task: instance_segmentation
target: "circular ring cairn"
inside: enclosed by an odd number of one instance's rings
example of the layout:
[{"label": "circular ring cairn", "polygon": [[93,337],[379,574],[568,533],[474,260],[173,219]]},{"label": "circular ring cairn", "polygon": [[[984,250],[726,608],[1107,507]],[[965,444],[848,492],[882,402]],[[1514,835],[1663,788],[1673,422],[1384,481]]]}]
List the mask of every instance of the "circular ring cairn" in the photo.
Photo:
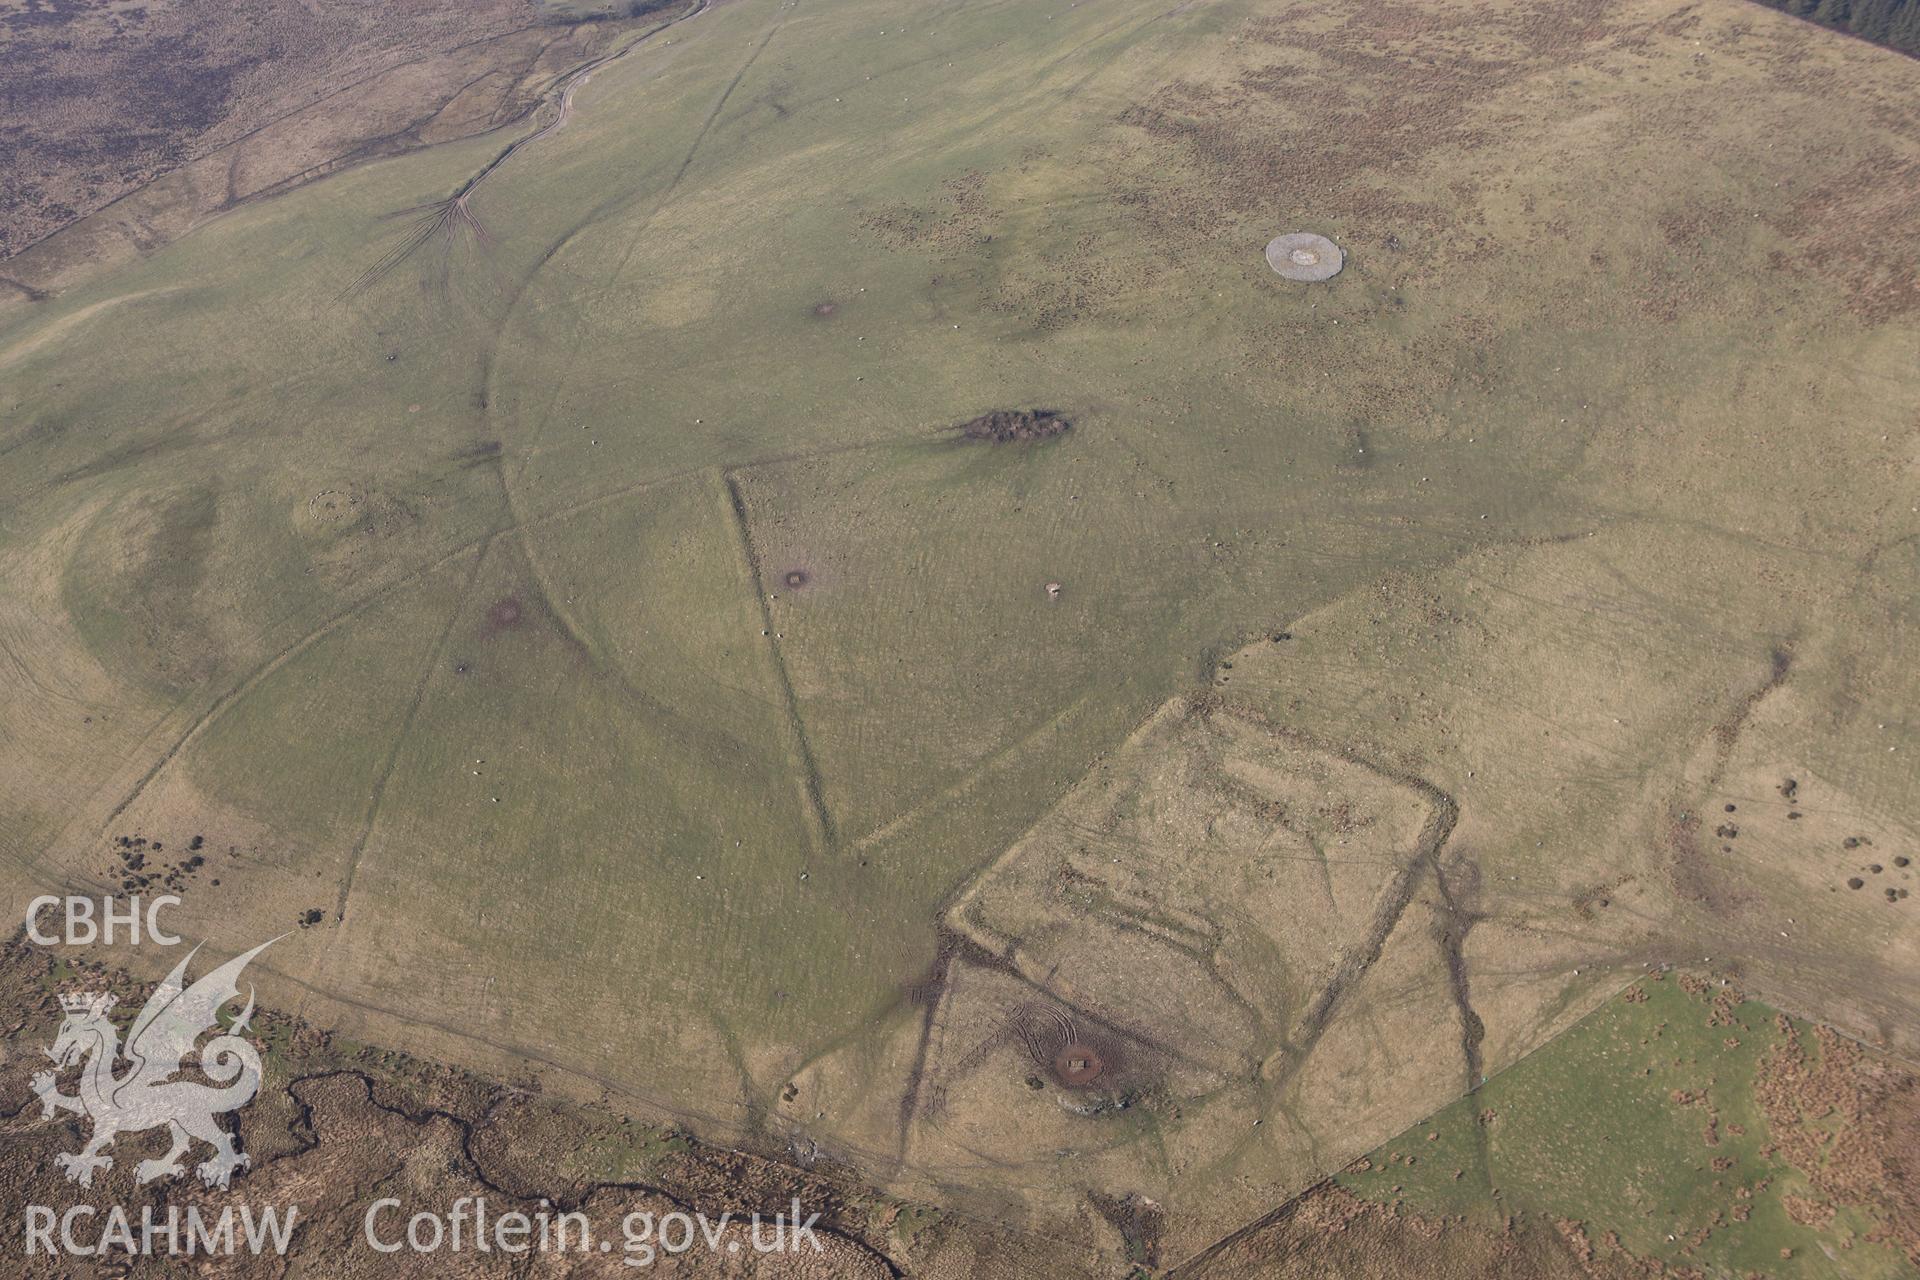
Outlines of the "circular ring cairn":
[{"label": "circular ring cairn", "polygon": [[1266,247],[1265,254],[1267,261],[1274,271],[1286,279],[1304,282],[1324,281],[1339,273],[1344,264],[1344,253],[1335,243],[1323,236],[1298,231],[1277,236]]}]

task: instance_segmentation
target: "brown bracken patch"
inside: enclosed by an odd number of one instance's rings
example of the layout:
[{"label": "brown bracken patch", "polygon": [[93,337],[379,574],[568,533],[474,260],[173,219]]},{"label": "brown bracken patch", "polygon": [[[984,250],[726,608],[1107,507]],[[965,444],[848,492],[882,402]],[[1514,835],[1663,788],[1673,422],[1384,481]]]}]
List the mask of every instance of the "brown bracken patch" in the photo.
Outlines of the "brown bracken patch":
[{"label": "brown bracken patch", "polygon": [[[1895,1064],[1875,1057],[1830,1028],[1816,1026],[1804,1032],[1782,1014],[1775,1023],[1783,1038],[1763,1059],[1753,1089],[1769,1123],[1774,1147],[1780,1156],[1805,1173],[1820,1203],[1837,1207],[1854,1206],[1875,1222],[1868,1239],[1879,1239],[1899,1250],[1910,1264],[1920,1265],[1920,1169],[1912,1155],[1920,1146],[1920,1080]],[[1808,1035],[1817,1043],[1812,1052],[1804,1040]]]},{"label": "brown bracken patch", "polygon": [[488,608],[487,619],[490,630],[510,629],[518,626],[523,619],[524,611],[520,601],[516,598],[509,596],[496,601]]}]

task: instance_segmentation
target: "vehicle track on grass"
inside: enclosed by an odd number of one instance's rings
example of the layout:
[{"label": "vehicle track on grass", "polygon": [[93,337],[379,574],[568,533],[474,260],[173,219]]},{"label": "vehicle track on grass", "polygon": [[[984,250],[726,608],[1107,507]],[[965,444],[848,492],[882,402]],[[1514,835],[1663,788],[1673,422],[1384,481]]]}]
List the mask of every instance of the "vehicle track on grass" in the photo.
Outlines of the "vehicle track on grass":
[{"label": "vehicle track on grass", "polygon": [[[1316,1188],[1310,1187],[1267,1212],[1207,1245],[1162,1273],[1169,1280],[1187,1276],[1241,1241],[1293,1215],[1304,1198]],[[1696,949],[1703,944],[1717,947],[1721,942],[1746,952],[1744,959],[1800,960],[1806,958],[1797,949],[1755,939],[1737,928],[1707,932],[1688,932],[1683,945],[1677,938],[1669,948],[1652,939],[1644,949],[1651,953]],[[1743,983],[1751,998],[1759,998],[1773,1008],[1811,1024],[1827,1027],[1842,1037],[1892,1061],[1911,1066],[1913,1060],[1887,1043],[1875,1042],[1806,1011],[1765,981]],[[1454,902],[1471,897],[1471,889],[1450,883],[1436,861],[1434,874],[1453,917],[1440,941],[1451,962],[1464,938],[1462,923],[1494,918]],[[1449,971],[1456,984],[1455,997],[1464,1019],[1471,1016],[1475,1025],[1480,1024],[1466,997],[1464,964],[1454,973]],[[1546,1036],[1519,1057],[1502,1065],[1500,1072],[1510,1071],[1565,1035],[1565,1030]],[[1479,1045],[1469,1042],[1470,1032],[1463,1032],[1463,1047],[1474,1054],[1469,1060],[1472,1083],[1469,1094],[1480,1084],[1477,1071]],[[1607,999],[1615,998],[1648,976],[1637,972],[1610,990]],[[1482,1170],[1486,1169],[1488,1134],[1476,1125],[1475,1139],[1478,1145]],[[1635,913],[1649,928],[1670,922],[1653,916]],[[1659,969],[1684,973],[1698,970],[1661,961]],[[1542,970],[1519,971],[1530,974],[1542,972],[1564,973],[1565,965],[1554,965]],[[1575,1026],[1605,1002],[1600,1001],[1576,1020]],[[1612,957],[1616,970],[1624,959]],[[1330,1177],[1314,1186],[1332,1185]],[[1428,1123],[1424,1117],[1416,1125]]]},{"label": "vehicle track on grass", "polygon": [[[1382,775],[1414,786],[1434,805],[1417,841],[1415,856],[1394,876],[1378,902],[1371,923],[1358,944],[1348,948],[1281,1048],[1264,1062],[1261,1073],[1275,1091],[1282,1089],[1311,1055],[1341,1004],[1377,961],[1413,899],[1420,881],[1435,870],[1438,856],[1458,818],[1457,804],[1445,793],[1411,775],[1381,770]],[[1358,757],[1346,756],[1352,763],[1362,763]]]},{"label": "vehicle track on grass", "polygon": [[1662,845],[1667,857],[1669,883],[1676,894],[1689,903],[1718,910],[1745,905],[1749,897],[1736,888],[1728,888],[1700,847],[1699,835],[1706,822],[1703,808],[1717,792],[1746,726],[1762,704],[1787,684],[1794,668],[1794,651],[1790,641],[1777,641],[1769,649],[1767,675],[1755,684],[1707,731],[1713,757],[1705,777],[1697,784],[1688,784],[1683,774],[1680,786],[1668,799],[1663,824]]},{"label": "vehicle track on grass", "polygon": [[[426,564],[405,572],[337,611],[254,667],[242,680],[216,697],[206,708],[196,715],[96,825],[95,836],[106,834],[114,820],[124,813],[193,741],[269,677],[320,640],[401,589],[420,581],[501,535],[516,531],[518,525],[506,524],[461,543]],[[538,519],[560,519],[593,506],[627,497],[654,485],[686,478],[684,473],[651,480],[556,511]],[[39,861],[71,833],[81,816],[76,814],[42,850],[31,869],[48,879]]]},{"label": "vehicle track on grass", "polygon": [[[188,745],[266,679],[319,640],[400,589],[412,585],[496,537],[566,519],[598,507],[634,497],[659,486],[686,481],[715,470],[710,466],[696,466],[674,471],[596,494],[520,520],[509,520],[457,544],[425,564],[406,571],[331,614],[255,666],[237,684],[219,694],[177,734],[172,742],[95,824],[95,836],[105,835],[114,820],[127,811]],[[919,440],[924,433],[914,433],[802,450],[784,450],[757,457],[728,470],[741,471]],[[42,862],[71,833],[108,783],[102,783],[81,807],[35,855],[9,855],[10,860],[45,884],[65,883],[70,873],[52,874]],[[149,736],[165,725],[165,716],[147,731]]]},{"label": "vehicle track on grass", "polygon": [[[1377,761],[1357,750],[1272,721],[1253,708],[1228,702],[1214,693],[1190,694],[1186,715],[1227,714],[1281,740],[1330,755],[1412,791],[1427,801],[1428,813],[1410,854],[1379,896],[1369,926],[1359,942],[1343,950],[1332,973],[1276,1049],[1261,1062],[1257,1075],[1260,1091],[1267,1100],[1278,1095],[1309,1057],[1348,994],[1369,972],[1404,917],[1423,879],[1430,874],[1440,881],[1440,857],[1459,819],[1455,798],[1428,780]],[[1133,1029],[1119,1027],[1055,992],[1022,970],[1015,957],[1019,939],[1007,939],[1005,952],[948,920],[1001,861],[997,858],[968,881],[937,913],[940,957],[928,978],[927,1009],[900,1116],[899,1158],[904,1161],[910,1145],[909,1131],[920,1111],[935,1020],[950,981],[953,958],[982,959],[1054,1003],[1179,1060],[1184,1055]],[[1449,988],[1461,1018],[1464,1065],[1471,1082],[1478,1067],[1479,1018],[1470,1005],[1464,962],[1456,953],[1464,934],[1456,914],[1451,945],[1441,951],[1449,970]],[[1452,890],[1442,884],[1443,898]]]},{"label": "vehicle track on grass", "polygon": [[[710,1125],[742,1135],[732,1139],[693,1135],[710,1155],[744,1157],[780,1174],[809,1175],[783,1152],[798,1131],[772,1116],[723,1116],[681,1105],[622,1081],[554,1059],[543,1053],[475,1033],[469,1028],[416,1017],[374,1003],[319,990],[300,977],[274,966],[263,956],[249,968],[341,1005],[462,1040],[532,1068],[544,1068],[597,1090],[601,1104],[616,1115],[649,1124]],[[259,1169],[316,1148],[311,1105],[300,1097],[300,1086],[348,1078],[364,1087],[372,1107],[416,1124],[438,1119],[453,1124],[465,1140],[481,1138],[503,1106],[515,1100],[538,1101],[545,1088],[515,1084],[450,1061],[442,1065],[489,1092],[473,1119],[426,1102],[418,1107],[380,1097],[388,1089],[405,1089],[405,1081],[379,1079],[354,1066],[328,1066],[291,1075],[284,1086],[294,1111],[286,1129],[300,1149],[263,1157]],[[659,1195],[690,1211],[699,1203],[666,1188],[631,1180],[586,1180],[559,1194],[528,1185],[516,1186],[507,1171],[492,1169],[488,1157],[462,1140],[461,1152],[471,1160],[473,1176],[489,1191],[518,1200],[546,1199],[568,1210],[599,1193],[625,1191]],[[61,1120],[40,1118],[31,1095],[11,1112],[0,1107],[0,1139],[60,1126]],[[886,1154],[854,1145],[836,1144],[831,1152],[821,1147],[819,1154],[845,1166],[857,1161],[875,1169],[884,1166]],[[840,1236],[873,1253],[896,1277],[907,1274],[865,1237],[829,1224],[815,1230]],[[1001,1223],[997,1227],[1012,1237],[1031,1239],[1037,1246],[1059,1243],[1053,1234]],[[23,925],[0,949],[11,955],[24,945]],[[841,1186],[841,1172],[830,1169],[823,1175],[830,1187]],[[1021,1190],[1042,1190],[1051,1183],[1018,1184]],[[368,1045],[398,1047],[376,1039]],[[751,1128],[754,1121],[772,1121],[761,1128]]]},{"label": "vehicle track on grass", "polygon": [[[721,92],[701,124],[667,185],[658,193],[636,229],[625,252],[598,288],[602,293],[613,289],[645,232],[683,180],[724,107],[749,70],[785,24],[798,0],[779,0],[774,20]],[[619,205],[639,198],[642,193],[636,192],[603,202],[552,242],[541,254],[534,266],[515,286],[496,328],[492,344],[483,355],[481,396],[483,405],[492,405],[498,351],[507,329],[536,276],[582,233]],[[534,429],[541,432],[550,423],[564,388],[571,385],[581,343],[568,342],[562,367],[553,381],[554,390]],[[700,0],[695,8],[636,39],[623,53],[647,43],[666,30],[708,12],[714,0]],[[582,321],[576,321],[575,338],[577,334]]]},{"label": "vehicle track on grass", "polygon": [[[645,230],[646,225],[678,188],[730,98],[761,55],[771,45],[799,0],[780,0],[779,16],[752,50],[723,89],[699,127],[685,154],[641,229]],[[610,289],[623,273],[640,238],[637,234],[610,273],[605,287]],[[703,10],[710,0],[702,0]]]},{"label": "vehicle track on grass", "polygon": [[[313,99],[287,108],[201,155],[159,173],[82,216],[52,229],[10,252],[8,259],[18,259],[70,229],[109,211],[149,190],[155,183],[186,168],[230,153],[228,190],[232,192],[231,169],[241,150],[261,135],[301,115],[321,111],[329,102],[381,80],[485,45],[501,43],[523,35],[541,25],[535,22],[469,40],[372,70],[344,84],[338,84]],[[284,179],[249,195],[230,200],[211,214],[224,213],[238,205],[270,198],[297,185],[297,179]],[[53,294],[2,276],[0,284],[14,287],[30,302],[42,301]],[[530,65],[566,35],[554,34],[529,61]],[[349,162],[317,167],[325,172],[304,171],[320,177],[346,167]],[[425,118],[430,119],[446,108],[444,103]],[[355,160],[367,144],[356,150]],[[370,139],[369,145],[385,139]]]},{"label": "vehicle track on grass", "polygon": [[[517,68],[488,67],[456,87],[446,99],[396,128],[358,143],[352,150],[320,162],[243,195],[237,191],[238,171],[243,155],[236,148],[228,159],[226,176],[227,196],[215,216],[245,203],[267,200],[362,163],[420,149],[428,145],[419,141],[418,131],[444,114],[448,108],[476,86],[505,73],[512,77],[507,94],[519,88],[533,73],[541,60],[565,35],[556,35],[530,53]],[[539,110],[546,100],[545,93],[508,118],[500,119],[497,107],[492,122],[475,132],[444,140],[461,141],[520,123]],[[521,34],[525,27],[511,34]]]},{"label": "vehicle track on grass", "polygon": [[[917,984],[925,1007],[899,1109],[895,1161],[900,1168],[909,1166],[913,1132],[921,1120],[994,1168],[1006,1168],[1008,1162],[973,1149],[939,1124],[929,1100],[944,1092],[944,1087],[935,1083],[930,1091],[928,1078],[934,1040],[940,1028],[940,1013],[947,1001],[956,962],[1006,977],[1036,993],[1039,1006],[1060,1017],[1062,1010],[1108,1037],[1145,1046],[1184,1066],[1204,1068],[1206,1064],[1172,1046],[1159,1043],[1059,994],[1021,969],[1015,958],[984,946],[959,929],[943,923],[936,925],[936,957],[924,980]],[[956,1076],[970,1071],[1011,1033],[1010,1024],[1000,1023],[953,1066]]]},{"label": "vehicle track on grass", "polygon": [[[483,413],[491,413],[498,377],[499,353],[509,327],[535,279],[575,239],[614,208],[641,195],[637,192],[602,203],[549,244],[529,271],[513,286],[486,348],[481,352],[478,397]],[[695,135],[667,186],[656,196],[619,263],[599,287],[610,290],[626,266],[637,242],[681,182],[734,89],[784,24],[796,0],[781,0],[774,21],[721,93]],[[553,391],[534,428],[536,436],[550,425],[564,388],[571,386],[579,352],[578,331],[581,321],[576,321],[574,341],[567,343],[561,368],[553,380]],[[708,11],[714,0],[699,0],[693,8],[634,39],[615,56],[621,56],[650,43],[657,36]],[[522,139],[487,166],[454,198],[464,199],[484,176],[498,169],[508,155],[536,139]],[[504,459],[500,474],[510,511],[516,506]],[[570,114],[572,94],[585,79],[563,91],[561,119]],[[610,56],[583,70],[588,73],[614,59]],[[535,136],[545,136],[552,129],[544,129]],[[530,560],[538,555],[529,547]]]},{"label": "vehicle track on grass", "polygon": [[[1272,1092],[1278,1092],[1309,1056],[1347,994],[1371,969],[1410,905],[1422,879],[1437,868],[1439,856],[1458,821],[1458,805],[1452,796],[1422,777],[1390,767],[1354,749],[1272,721],[1253,708],[1229,703],[1213,693],[1191,695],[1187,715],[1227,714],[1278,739],[1330,755],[1416,793],[1427,802],[1428,813],[1408,859],[1401,864],[1377,899],[1371,921],[1360,940],[1343,952],[1331,974],[1275,1051],[1263,1060],[1259,1073]],[[967,899],[1000,860],[996,861],[971,879],[939,913],[942,920]],[[998,954],[988,940],[961,934],[986,951]]]},{"label": "vehicle track on grass", "polygon": [[[1117,37],[1125,41],[1121,51],[1132,47],[1131,38],[1159,23],[1195,7],[1197,0],[1182,0],[1172,7],[1141,19],[1123,20],[1096,34],[1092,35],[1056,57],[1051,64],[1035,77],[1038,82],[1046,72],[1067,65],[1083,52]],[[1070,98],[1113,66],[1109,59],[1072,80],[1066,87],[1054,91],[1060,98]],[[1156,68],[1172,62],[1175,56],[1171,43],[1155,61]]]},{"label": "vehicle track on grass", "polygon": [[97,834],[104,834],[115,819],[127,810],[180,752],[233,705],[281,667],[337,628],[401,587],[410,584],[463,556],[495,535],[489,534],[484,538],[464,544],[429,564],[398,578],[332,616],[263,662],[238,684],[216,698],[208,708],[192,720],[171,746],[143,773],[128,793],[109,810],[98,826]]},{"label": "vehicle track on grass", "polygon": [[398,764],[403,747],[426,696],[427,689],[447,642],[463,613],[484,568],[493,540],[488,537],[472,553],[473,563],[443,625],[422,659],[412,693],[379,772],[375,778],[357,838],[351,848],[336,900],[336,925],[343,923],[352,889],[391,777]]},{"label": "vehicle track on grass", "polygon": [[[507,146],[464,184],[447,205],[431,213],[425,233],[429,241],[444,223],[452,236],[462,222],[471,222],[478,234],[485,235],[466,203],[481,183],[519,152],[559,130],[573,115],[575,95],[596,70],[651,42],[658,34],[707,12],[714,0],[699,0],[693,7],[630,41],[621,48],[576,69],[557,85],[557,108],[551,121]],[[798,710],[786,667],[775,645],[774,666],[794,738],[816,853],[826,851],[834,842],[832,820],[825,803],[820,777]],[[656,198],[639,230],[643,231],[676,190],[732,94],[784,24],[795,0],[782,0],[777,17],[715,100],[666,186]],[[577,645],[591,656],[593,649],[551,586],[530,522],[523,515],[504,457],[497,462],[501,491],[509,519],[522,529],[521,541],[531,574],[548,607]],[[483,415],[492,411],[499,349],[511,320],[534,278],[578,233],[596,220],[591,218],[570,230],[544,251],[536,265],[516,286],[482,359],[479,394]],[[758,562],[731,474],[723,473],[766,631],[773,634]],[[564,388],[570,385],[580,343],[569,343],[564,367],[553,382],[554,390],[535,430],[536,434],[550,423]],[[609,285],[624,271],[633,251],[631,243],[610,274]],[[400,257],[375,270],[391,270],[418,248],[403,241]],[[616,678],[635,696],[641,696],[615,665]],[[419,227],[408,239],[418,239]]]},{"label": "vehicle track on grass", "polygon": [[[544,1069],[603,1090],[608,1097],[642,1105],[647,1111],[630,1113],[636,1118],[665,1117],[688,1126],[703,1125],[744,1136],[737,1141],[751,1141],[744,1135],[779,1136],[783,1143],[801,1131],[766,1111],[753,1112],[745,1101],[732,1100],[733,1113],[727,1114],[701,1109],[556,1057],[546,1051],[483,1035],[465,1026],[324,989],[308,979],[259,959],[248,970],[277,978],[322,1001],[398,1023],[415,1032],[430,1031],[533,1068]],[[871,1168],[885,1168],[890,1154],[855,1144],[837,1141],[821,1150],[841,1162],[860,1162]],[[1024,1190],[1038,1190],[1053,1185],[1045,1180],[1019,1186]],[[734,1149],[765,1158],[750,1147]],[[701,1137],[700,1141],[717,1146],[717,1139]],[[398,1044],[376,1038],[368,1043]]]},{"label": "vehicle track on grass", "polygon": [[[1444,907],[1436,929],[1436,939],[1446,965],[1451,992],[1461,1024],[1461,1046],[1464,1062],[1466,1091],[1471,1092],[1482,1083],[1483,1071],[1482,1048],[1486,1026],[1471,1004],[1471,985],[1464,953],[1468,934],[1484,917],[1471,903],[1478,896],[1479,872],[1477,865],[1461,858],[1450,868],[1436,861],[1433,868],[1435,884]],[[1457,887],[1450,876],[1459,878]]]},{"label": "vehicle track on grass", "polygon": [[521,151],[555,134],[573,118],[575,94],[588,83],[595,72],[650,43],[656,35],[707,12],[714,0],[696,0],[694,6],[560,75],[528,115],[534,118],[551,109],[550,118],[506,144],[487,162],[469,176],[449,197],[398,211],[393,217],[411,217],[415,220],[400,241],[350,284],[342,296],[352,296],[366,291],[438,239],[448,245],[464,230],[484,244],[489,236],[468,202],[482,184]]},{"label": "vehicle track on grass", "polygon": [[403,587],[413,583],[454,562],[508,529],[493,531],[462,544],[433,561],[394,579],[329,617],[257,666],[240,682],[216,698],[200,715],[196,716],[170,746],[141,776],[125,796],[115,803],[99,823],[95,834],[104,834],[115,819],[125,812],[157,777],[202,732],[265,679],[326,635]]},{"label": "vehicle track on grass", "polygon": [[9,276],[0,276],[0,286],[15,290],[27,303],[38,303],[46,300],[53,295],[48,292],[26,284]]}]

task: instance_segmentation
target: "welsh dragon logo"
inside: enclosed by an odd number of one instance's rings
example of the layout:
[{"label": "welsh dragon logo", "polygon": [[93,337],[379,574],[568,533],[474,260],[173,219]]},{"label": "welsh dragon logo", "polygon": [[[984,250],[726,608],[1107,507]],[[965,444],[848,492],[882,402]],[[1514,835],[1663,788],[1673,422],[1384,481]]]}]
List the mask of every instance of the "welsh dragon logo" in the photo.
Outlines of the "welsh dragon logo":
[{"label": "welsh dragon logo", "polygon": [[187,986],[184,979],[191,952],[153,992],[128,1030],[124,1048],[108,1016],[116,997],[106,993],[70,993],[59,997],[66,1016],[48,1055],[60,1070],[84,1062],[77,1095],[58,1093],[54,1071],[40,1071],[31,1081],[47,1119],[62,1110],[91,1118],[92,1136],[78,1153],[62,1153],[55,1159],[70,1181],[90,1187],[96,1171],[111,1168],[114,1159],[104,1152],[119,1135],[167,1126],[173,1143],[162,1158],[141,1161],[135,1170],[138,1184],[183,1174],[182,1160],[195,1139],[213,1146],[214,1155],[196,1167],[204,1185],[227,1187],[234,1172],[250,1163],[215,1119],[246,1104],[258,1093],[262,1063],[255,1048],[242,1038],[255,1008],[251,987],[244,1009],[228,1030],[208,1041],[197,1057],[202,1072],[213,1084],[173,1078],[185,1069],[203,1033],[216,1028],[218,1011],[239,995],[237,981],[242,970],[271,941],[238,956]]}]

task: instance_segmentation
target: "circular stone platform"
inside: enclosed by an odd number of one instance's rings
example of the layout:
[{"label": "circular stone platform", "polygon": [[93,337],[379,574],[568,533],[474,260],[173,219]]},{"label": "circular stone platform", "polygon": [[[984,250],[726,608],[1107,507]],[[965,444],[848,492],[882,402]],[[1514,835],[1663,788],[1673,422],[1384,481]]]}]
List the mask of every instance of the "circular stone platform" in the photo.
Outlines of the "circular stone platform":
[{"label": "circular stone platform", "polygon": [[1309,282],[1326,280],[1339,273],[1344,264],[1343,251],[1326,237],[1311,233],[1288,233],[1275,237],[1267,246],[1265,252],[1267,261],[1274,271],[1289,280]]}]

